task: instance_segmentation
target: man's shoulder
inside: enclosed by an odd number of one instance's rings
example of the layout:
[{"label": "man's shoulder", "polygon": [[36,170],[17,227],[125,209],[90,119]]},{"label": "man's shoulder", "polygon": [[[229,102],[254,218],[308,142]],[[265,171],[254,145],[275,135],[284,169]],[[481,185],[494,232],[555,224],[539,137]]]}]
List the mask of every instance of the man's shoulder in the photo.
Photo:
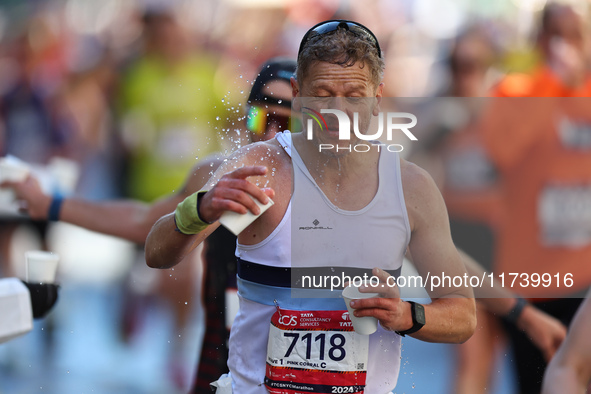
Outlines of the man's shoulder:
[{"label": "man's shoulder", "polygon": [[417,165],[405,160],[401,160],[401,178],[405,202],[411,227],[413,231],[419,226],[427,225],[435,218],[441,215],[447,216],[445,204],[442,196],[435,182],[428,172]]},{"label": "man's shoulder", "polygon": [[435,185],[434,181],[427,171],[415,164],[401,158],[400,169],[401,167],[401,179],[405,195],[408,192],[420,192],[431,188]]},{"label": "man's shoulder", "polygon": [[239,160],[246,165],[260,165],[275,162],[278,160],[285,159],[289,157],[276,139],[258,142],[247,145],[237,150],[233,156],[235,160]]}]

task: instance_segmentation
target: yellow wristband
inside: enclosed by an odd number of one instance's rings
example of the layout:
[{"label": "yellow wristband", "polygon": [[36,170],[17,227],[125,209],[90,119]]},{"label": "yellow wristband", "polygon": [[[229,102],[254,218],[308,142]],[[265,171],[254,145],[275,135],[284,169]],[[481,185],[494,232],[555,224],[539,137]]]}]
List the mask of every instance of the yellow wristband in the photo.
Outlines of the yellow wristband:
[{"label": "yellow wristband", "polygon": [[198,206],[199,198],[208,191],[202,190],[201,191],[194,193],[178,204],[175,213],[175,223],[178,229],[181,233],[189,235],[196,234],[202,231],[211,224],[204,221],[199,217]]}]

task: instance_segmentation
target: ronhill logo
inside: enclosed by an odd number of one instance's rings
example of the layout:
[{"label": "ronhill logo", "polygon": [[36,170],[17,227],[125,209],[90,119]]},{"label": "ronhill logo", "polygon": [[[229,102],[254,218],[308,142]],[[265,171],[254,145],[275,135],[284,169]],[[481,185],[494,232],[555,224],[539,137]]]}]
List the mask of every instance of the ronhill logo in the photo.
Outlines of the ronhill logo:
[{"label": "ronhill logo", "polygon": [[303,226],[299,227],[299,230],[332,230],[333,228],[331,227],[319,226],[320,222],[318,219],[314,219],[313,223],[312,221],[313,226]]}]

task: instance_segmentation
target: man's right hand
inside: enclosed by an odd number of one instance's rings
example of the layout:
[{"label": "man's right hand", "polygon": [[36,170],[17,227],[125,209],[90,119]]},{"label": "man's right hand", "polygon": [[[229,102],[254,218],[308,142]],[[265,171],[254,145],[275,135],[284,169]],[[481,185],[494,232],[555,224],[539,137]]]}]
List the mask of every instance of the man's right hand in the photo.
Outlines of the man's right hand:
[{"label": "man's right hand", "polygon": [[30,175],[23,181],[19,182],[14,182],[8,181],[0,183],[0,188],[9,188],[13,189],[19,202],[19,207],[21,212],[26,213],[34,220],[46,220],[48,216],[48,213],[52,198],[51,196],[47,195],[43,192],[37,179],[34,176]]},{"label": "man's right hand", "polygon": [[246,179],[252,176],[262,176],[266,174],[268,170],[263,166],[244,166],[222,176],[215,186],[204,195],[201,200],[199,206],[199,216],[204,222],[212,223],[218,220],[225,211],[232,211],[241,214],[245,214],[249,210],[255,215],[259,214],[260,209],[252,198],[255,198],[263,204],[267,203],[269,198],[273,198],[275,193],[273,189],[269,188],[260,188]]}]

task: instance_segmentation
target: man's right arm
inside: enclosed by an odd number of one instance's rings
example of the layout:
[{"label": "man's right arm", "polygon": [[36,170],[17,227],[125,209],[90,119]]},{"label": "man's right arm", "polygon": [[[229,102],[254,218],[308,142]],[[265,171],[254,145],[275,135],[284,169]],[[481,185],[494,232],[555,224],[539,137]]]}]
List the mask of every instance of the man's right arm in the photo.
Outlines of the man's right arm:
[{"label": "man's right arm", "polygon": [[[176,211],[163,217],[157,221],[147,237],[146,243],[145,254],[147,265],[153,268],[170,268],[182,260],[186,255],[207,238],[219,225],[218,220],[224,212],[229,211],[244,214],[249,211],[256,215],[260,210],[250,196],[259,200],[262,204],[266,204],[269,198],[273,197],[274,193],[272,189],[260,189],[245,178],[253,176],[264,176],[267,172],[267,168],[263,166],[244,166],[227,173],[229,166],[222,166],[208,183],[208,191],[198,198],[195,194],[188,197],[180,204]],[[180,222],[185,225],[179,227]]]}]

